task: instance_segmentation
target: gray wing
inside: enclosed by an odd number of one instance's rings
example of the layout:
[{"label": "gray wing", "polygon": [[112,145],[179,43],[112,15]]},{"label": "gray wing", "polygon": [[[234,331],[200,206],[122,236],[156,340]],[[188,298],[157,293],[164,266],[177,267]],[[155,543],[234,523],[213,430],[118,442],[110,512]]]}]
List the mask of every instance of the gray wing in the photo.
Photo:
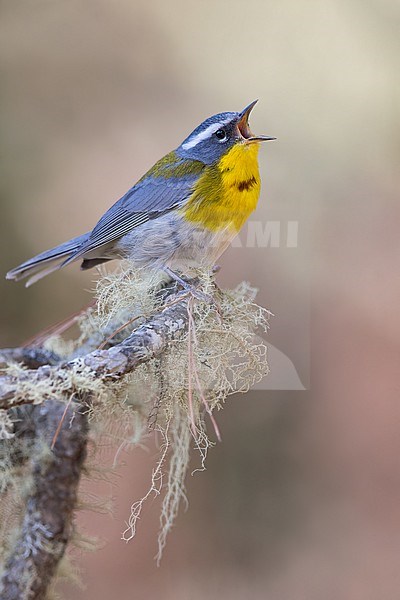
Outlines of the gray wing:
[{"label": "gray wing", "polygon": [[83,255],[120,238],[136,227],[146,222],[183,205],[186,200],[190,195],[199,173],[178,177],[159,177],[149,176],[137,183],[104,214],[93,229],[88,238],[64,264],[68,263]]}]

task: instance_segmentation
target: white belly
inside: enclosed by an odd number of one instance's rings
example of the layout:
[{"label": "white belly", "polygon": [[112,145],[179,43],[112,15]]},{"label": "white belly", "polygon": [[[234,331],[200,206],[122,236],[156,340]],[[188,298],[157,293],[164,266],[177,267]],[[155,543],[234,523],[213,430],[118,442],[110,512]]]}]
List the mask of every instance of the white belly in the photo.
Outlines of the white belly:
[{"label": "white belly", "polygon": [[127,234],[116,243],[112,250],[113,255],[125,256],[138,265],[159,268],[166,265],[173,269],[183,272],[194,267],[211,268],[226,249],[237,233],[228,227],[215,232],[204,229],[186,221],[177,213],[169,213],[137,227]]}]

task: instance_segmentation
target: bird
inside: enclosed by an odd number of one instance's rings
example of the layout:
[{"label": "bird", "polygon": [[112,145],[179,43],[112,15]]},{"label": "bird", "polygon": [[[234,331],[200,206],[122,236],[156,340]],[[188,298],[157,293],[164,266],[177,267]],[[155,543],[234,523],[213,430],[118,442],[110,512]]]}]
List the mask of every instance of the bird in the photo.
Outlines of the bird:
[{"label": "bird", "polygon": [[35,256],[8,272],[5,278],[18,281],[27,278],[27,287],[49,274],[81,259],[81,269],[85,270],[114,259],[129,259],[134,266],[163,271],[184,287],[188,285],[183,276],[193,268],[211,270],[256,207],[260,193],[260,179],[258,161],[258,151],[261,142],[277,139],[266,135],[254,135],[249,126],[249,116],[258,100],[254,100],[240,112],[222,112],[207,118],[174,150],[165,155],[102,216],[92,230]]}]

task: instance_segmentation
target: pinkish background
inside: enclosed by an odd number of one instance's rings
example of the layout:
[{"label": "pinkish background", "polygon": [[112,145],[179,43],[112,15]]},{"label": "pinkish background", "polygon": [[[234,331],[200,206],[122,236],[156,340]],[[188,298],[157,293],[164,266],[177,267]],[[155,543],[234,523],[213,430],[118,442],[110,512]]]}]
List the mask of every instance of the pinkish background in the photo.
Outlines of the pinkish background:
[{"label": "pinkish background", "polygon": [[[132,501],[145,491],[156,453],[153,445],[126,455],[112,487],[101,490],[115,499],[114,517],[83,512],[78,516],[82,529],[106,541],[101,551],[77,556],[86,590],[63,586],[65,600],[100,600],[162,597],[166,600],[276,599],[281,600],[396,600],[400,593],[400,451],[399,186],[399,3],[394,0],[313,0],[189,2],[78,0],[6,0],[1,3],[0,36],[2,174],[1,178],[0,269],[2,273],[34,254],[91,228],[101,214],[161,156],[178,145],[203,118],[223,110],[239,110],[256,97],[261,98],[250,120],[254,131],[279,137],[261,150],[262,197],[252,221],[279,223],[281,236],[278,247],[246,247],[247,233],[243,231],[243,246],[230,249],[222,259],[221,285],[234,285],[245,278],[260,288],[259,301],[274,313],[268,341],[286,357],[288,371],[276,386],[265,381],[262,390],[231,398],[218,418],[224,441],[210,452],[207,471],[187,479],[189,510],[180,514],[159,568],[154,563],[159,504],[151,501],[141,521],[137,539],[126,546],[119,538]],[[89,302],[93,276],[72,267],[28,289],[1,279],[0,346],[14,345]],[[285,234],[288,221],[298,222],[297,247],[287,248]],[[289,387],[288,373],[297,375],[301,384]]]}]

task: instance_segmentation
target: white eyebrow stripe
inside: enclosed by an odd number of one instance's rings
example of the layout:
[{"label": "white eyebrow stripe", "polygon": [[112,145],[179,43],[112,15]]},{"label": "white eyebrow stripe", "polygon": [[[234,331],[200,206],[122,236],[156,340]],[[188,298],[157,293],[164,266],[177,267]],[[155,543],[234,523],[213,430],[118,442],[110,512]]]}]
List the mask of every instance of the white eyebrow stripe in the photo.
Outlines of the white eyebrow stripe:
[{"label": "white eyebrow stripe", "polygon": [[201,142],[208,138],[219,129],[231,121],[231,119],[227,119],[210,125],[204,130],[200,132],[191,140],[190,140],[181,146],[185,150],[191,149]]}]

